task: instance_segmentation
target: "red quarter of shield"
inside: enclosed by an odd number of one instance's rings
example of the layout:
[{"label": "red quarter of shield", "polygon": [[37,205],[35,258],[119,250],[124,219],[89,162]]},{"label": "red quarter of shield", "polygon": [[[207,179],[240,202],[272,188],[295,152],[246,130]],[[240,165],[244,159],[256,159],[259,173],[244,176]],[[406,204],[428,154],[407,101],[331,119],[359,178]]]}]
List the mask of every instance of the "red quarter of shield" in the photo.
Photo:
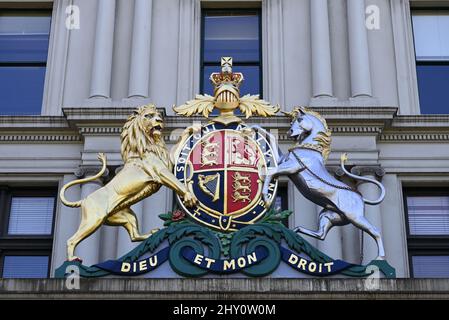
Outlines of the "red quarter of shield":
[{"label": "red quarter of shield", "polygon": [[203,170],[210,170],[223,169],[225,156],[224,155],[225,151],[223,147],[224,146],[225,132],[223,131],[219,131],[206,135],[195,147],[192,151],[190,155],[190,160],[193,165],[194,171]]},{"label": "red quarter of shield", "polygon": [[240,171],[237,169],[233,170],[228,170],[226,174],[227,174],[227,193],[226,214],[230,215],[235,214],[243,210],[253,203],[256,198],[257,194],[259,190],[259,176],[257,172]]}]

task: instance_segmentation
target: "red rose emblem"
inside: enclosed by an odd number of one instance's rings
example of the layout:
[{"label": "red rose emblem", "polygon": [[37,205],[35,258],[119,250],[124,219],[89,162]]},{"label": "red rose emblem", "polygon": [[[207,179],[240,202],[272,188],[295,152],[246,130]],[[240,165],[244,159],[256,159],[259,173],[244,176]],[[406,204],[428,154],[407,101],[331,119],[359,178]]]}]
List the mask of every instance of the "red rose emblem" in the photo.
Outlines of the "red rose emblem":
[{"label": "red rose emblem", "polygon": [[184,211],[180,210],[177,210],[173,212],[172,217],[172,221],[177,221],[181,220],[185,218],[185,214]]}]

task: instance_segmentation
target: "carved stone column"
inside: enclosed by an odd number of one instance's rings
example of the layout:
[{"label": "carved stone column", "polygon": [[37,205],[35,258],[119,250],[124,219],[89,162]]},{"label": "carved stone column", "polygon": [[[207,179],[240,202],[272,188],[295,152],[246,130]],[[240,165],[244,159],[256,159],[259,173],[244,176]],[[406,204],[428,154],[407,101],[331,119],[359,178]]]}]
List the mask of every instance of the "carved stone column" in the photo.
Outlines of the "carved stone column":
[{"label": "carved stone column", "polygon": [[95,45],[92,69],[91,82],[90,98],[110,99],[111,78],[112,72],[113,47],[116,0],[99,0],[96,21]]},{"label": "carved stone column", "polygon": [[147,98],[149,94],[150,62],[151,34],[152,8],[152,0],[135,0],[133,33],[131,53],[131,59],[128,98]]},{"label": "carved stone column", "polygon": [[397,276],[399,278],[405,278],[410,277],[410,273],[408,257],[408,251],[406,231],[407,225],[406,218],[403,213],[402,196],[402,182],[396,174],[389,173],[383,177],[382,182],[386,190],[386,195],[384,200],[380,205],[383,223],[382,227],[384,244],[385,244],[386,257],[390,264],[395,267]]},{"label": "carved stone column", "polygon": [[[57,207],[57,216],[55,217],[54,238],[54,243],[52,261],[51,275],[53,275],[53,271],[65,261],[67,260],[67,241],[77,230],[80,220],[80,208],[71,208],[62,204],[58,196]],[[73,187],[66,190],[65,195],[66,198],[71,201],[76,201],[81,199],[81,192],[80,187]],[[71,181],[72,181],[78,178],[72,174],[64,175],[64,176],[60,183],[60,188]]]},{"label": "carved stone column", "polygon": [[263,73],[264,77],[263,86],[264,97],[269,101],[285,106],[285,81],[284,58],[284,52],[283,9],[285,1],[281,0],[271,0],[269,1],[262,1],[262,20],[266,22],[262,24],[262,33],[264,36],[262,43],[263,47]]},{"label": "carved stone column", "polygon": [[313,89],[313,96],[310,104],[321,104],[317,99],[318,99],[322,102],[323,98],[329,101],[336,100],[333,96],[332,71],[331,60],[330,38],[329,33],[329,25],[328,4],[327,0],[312,0],[310,4],[311,10],[311,30],[312,52],[312,67]]},{"label": "carved stone column", "polygon": [[[374,239],[370,235],[363,231],[362,263],[368,263],[377,257],[377,245]],[[380,180],[385,174],[385,171],[379,166],[355,166],[351,171],[353,174],[365,177],[371,179],[376,179]],[[382,233],[382,223],[380,206],[378,205],[370,206],[372,205],[365,205],[365,218]],[[362,194],[364,198],[372,200],[379,198],[379,188],[372,183],[360,183],[357,188]]]},{"label": "carved stone column", "polygon": [[372,96],[371,71],[370,66],[367,30],[365,24],[365,0],[347,0],[348,23],[349,45],[351,72],[351,94],[352,98],[362,99],[371,98]]},{"label": "carved stone column", "polygon": [[[99,229],[91,235],[80,243],[75,250],[75,255],[76,255],[83,259],[83,265],[91,265],[99,262],[100,256],[100,240],[101,238]],[[89,195],[103,186],[103,181],[99,179],[94,180],[81,185],[81,199],[85,199]],[[84,178],[93,176],[99,172],[101,168],[98,166],[80,166],[78,170],[76,170],[75,175],[78,178]],[[106,170],[104,177],[109,173]]]}]

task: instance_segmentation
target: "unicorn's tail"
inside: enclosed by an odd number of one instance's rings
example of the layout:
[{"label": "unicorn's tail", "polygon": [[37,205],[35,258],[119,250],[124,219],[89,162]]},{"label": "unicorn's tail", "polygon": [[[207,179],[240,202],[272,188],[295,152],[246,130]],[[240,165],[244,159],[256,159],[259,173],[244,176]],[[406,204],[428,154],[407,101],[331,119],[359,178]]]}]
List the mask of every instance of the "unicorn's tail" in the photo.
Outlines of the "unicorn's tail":
[{"label": "unicorn's tail", "polygon": [[381,190],[381,194],[378,199],[374,200],[370,200],[363,198],[363,201],[367,204],[372,205],[376,205],[380,203],[384,200],[385,194],[385,189],[383,185],[381,183],[374,179],[370,179],[368,178],[355,175],[346,170],[345,165],[345,163],[348,158],[346,153],[344,153],[343,155],[342,153],[340,160],[341,160],[340,164],[341,168],[346,175],[354,179],[369,182],[374,184]]}]

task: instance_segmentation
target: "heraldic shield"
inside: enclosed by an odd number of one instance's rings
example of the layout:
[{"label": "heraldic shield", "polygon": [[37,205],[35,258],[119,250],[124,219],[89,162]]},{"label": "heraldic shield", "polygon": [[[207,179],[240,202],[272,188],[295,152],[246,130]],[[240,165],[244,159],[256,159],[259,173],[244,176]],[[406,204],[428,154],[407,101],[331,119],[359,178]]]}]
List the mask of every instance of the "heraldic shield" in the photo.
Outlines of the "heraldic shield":
[{"label": "heraldic shield", "polygon": [[[284,155],[278,146],[276,137],[257,124],[247,125],[242,118],[275,116],[281,108],[261,99],[256,95],[240,96],[240,85],[244,79],[243,74],[232,72],[232,57],[223,57],[221,63],[221,72],[212,73],[210,79],[214,87],[214,95],[199,95],[182,105],[173,108],[178,117],[202,116],[211,120],[206,124],[195,124],[183,130],[176,145],[169,152],[162,137],[164,122],[160,113],[154,105],[141,106],[127,119],[121,134],[121,153],[124,166],[106,185],[79,201],[70,201],[65,198],[65,190],[72,186],[101,178],[107,167],[105,154],[98,154],[103,168],[94,176],[69,182],[59,191],[63,205],[81,208],[81,223],[75,234],[67,240],[67,260],[55,272],[56,277],[68,277],[75,272],[83,277],[126,276],[170,277],[174,272],[185,277],[198,277],[210,274],[237,274],[254,277],[261,277],[273,274],[278,277],[323,277],[337,275],[351,277],[367,277],[375,273],[380,277],[395,278],[395,270],[387,263],[380,233],[364,216],[364,203],[375,205],[383,200],[385,189],[380,182],[354,175],[345,169],[346,155],[341,156],[341,170],[350,178],[376,184],[382,192],[378,200],[367,200],[355,189],[329,174],[324,164],[330,152],[331,132],[325,120],[319,113],[304,107],[296,108],[278,120],[291,127],[285,135],[297,142]],[[331,227],[351,223],[372,236],[378,244],[379,256],[366,266],[331,258],[314,247],[302,237],[300,233],[323,240]],[[76,246],[96,231],[102,224],[125,227],[132,242],[139,242],[134,249],[117,259],[84,266],[81,257],[74,256]],[[284,224],[293,211],[273,207],[280,176],[287,176],[291,183],[304,197],[323,208],[319,218],[319,231],[309,230],[300,226],[290,229]],[[177,209],[158,215],[163,221],[163,227],[141,234],[136,216],[131,206],[158,191],[162,185],[176,193]]]},{"label": "heraldic shield", "polygon": [[[251,130],[245,124],[232,124],[227,126],[217,123],[212,123],[202,128],[201,132],[191,135],[184,144],[175,164],[175,171],[177,179],[185,183],[198,200],[198,205],[193,208],[185,207],[180,196],[178,201],[186,212],[194,219],[204,225],[221,231],[235,231],[254,223],[261,218],[269,206],[262,198],[263,178],[267,173],[267,168],[278,165],[271,144],[264,136],[257,134],[250,134]],[[268,199],[269,203],[273,199],[277,189],[277,181],[273,181],[269,188]]]}]

